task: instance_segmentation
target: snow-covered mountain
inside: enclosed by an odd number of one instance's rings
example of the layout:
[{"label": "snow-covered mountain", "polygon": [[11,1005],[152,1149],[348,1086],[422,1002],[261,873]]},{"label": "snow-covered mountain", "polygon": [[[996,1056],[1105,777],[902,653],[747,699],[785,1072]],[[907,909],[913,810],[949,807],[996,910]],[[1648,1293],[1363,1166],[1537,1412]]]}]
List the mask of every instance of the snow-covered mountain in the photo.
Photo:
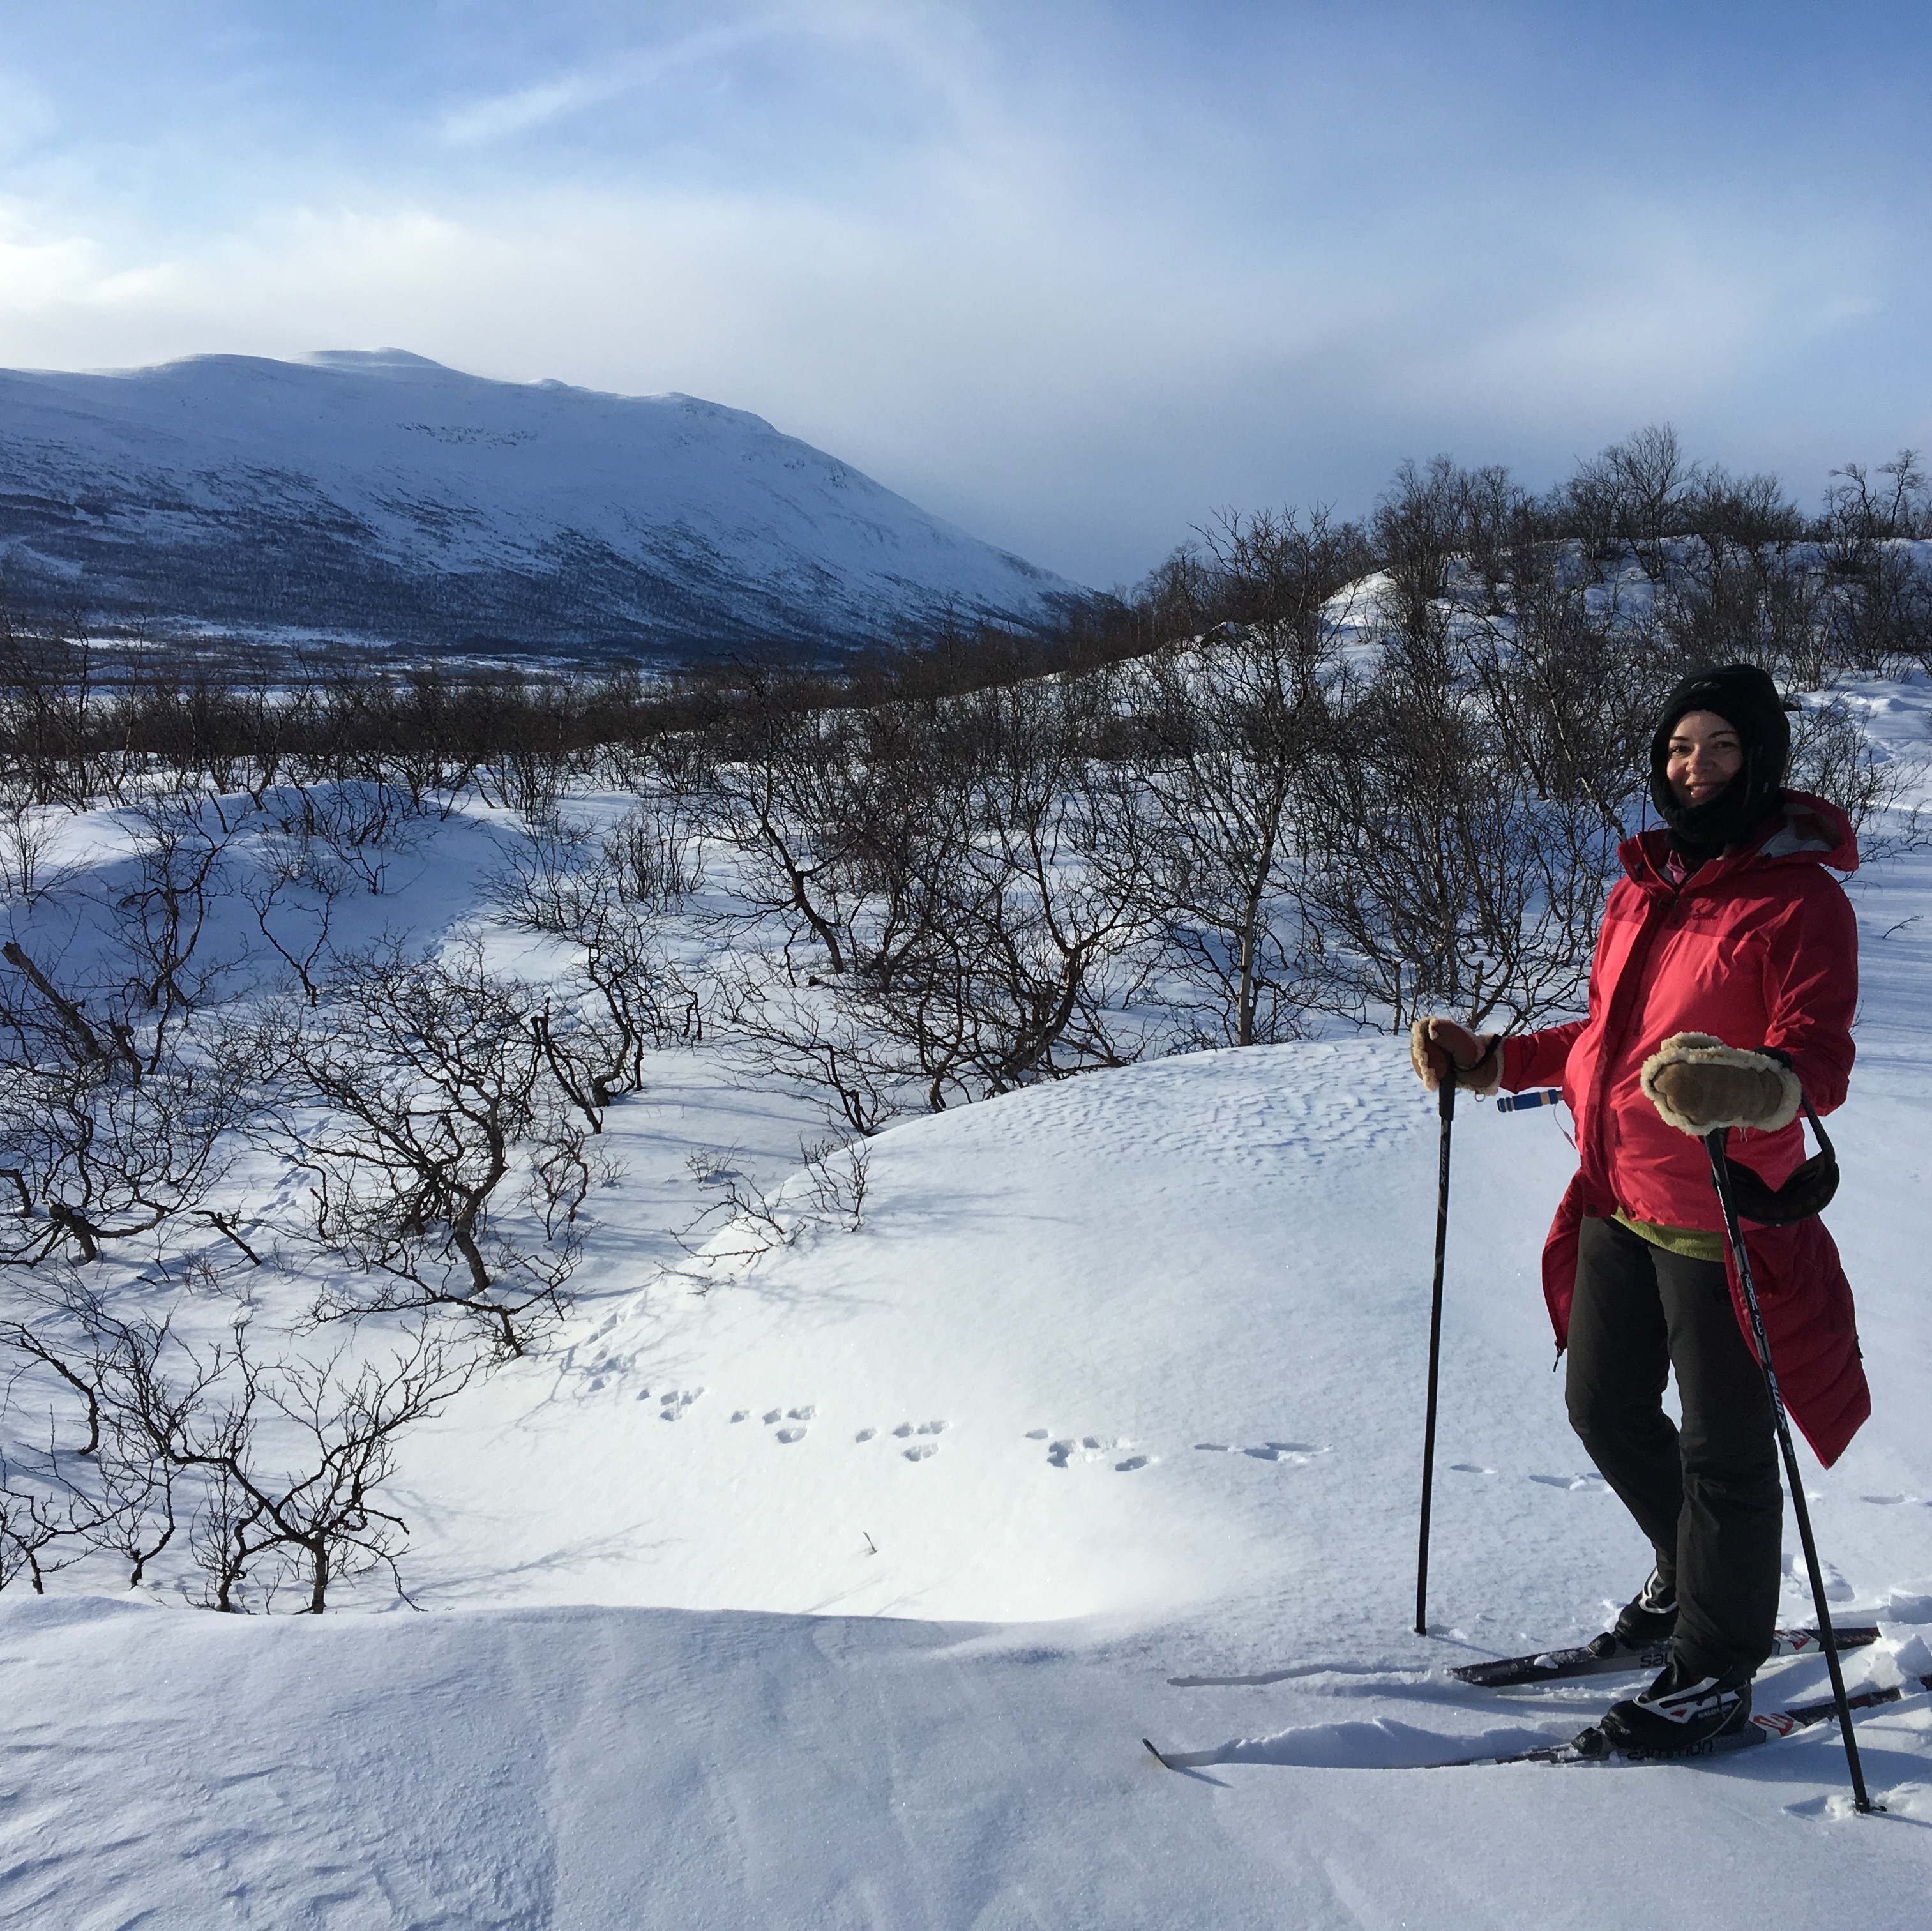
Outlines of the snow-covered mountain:
[{"label": "snow-covered mountain", "polygon": [[298,362],[213,355],[123,372],[0,371],[0,579],[13,599],[178,627],[282,628],[461,647],[624,650],[671,657],[778,638],[812,645],[892,638],[938,616],[1036,623],[1082,590],[929,515],[853,468],[748,413],[680,394],[628,398],[550,383],[490,381],[395,350],[323,352]]}]

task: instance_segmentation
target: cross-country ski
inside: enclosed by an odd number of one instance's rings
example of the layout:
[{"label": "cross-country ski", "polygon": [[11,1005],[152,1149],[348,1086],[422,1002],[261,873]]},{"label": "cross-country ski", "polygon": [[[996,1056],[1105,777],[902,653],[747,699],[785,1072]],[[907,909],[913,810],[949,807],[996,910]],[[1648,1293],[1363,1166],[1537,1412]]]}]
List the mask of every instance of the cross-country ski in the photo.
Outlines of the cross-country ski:
[{"label": "cross-country ski", "polygon": [[[1592,1765],[1690,1764],[1780,1739],[1833,1719],[1838,1712],[1835,1698],[1827,1698],[1802,1704],[1759,1710],[1737,1730],[1668,1750],[1629,1751],[1616,1749],[1594,1727],[1564,1738],[1504,1752],[1479,1751],[1465,1755],[1390,1763],[1363,1762],[1363,1770],[1435,1770],[1528,1764]],[[1220,1765],[1268,1762],[1267,1740],[1220,1750],[1184,1751],[1160,1747],[1144,1737],[1142,1746],[1163,1768],[1174,1770],[1200,1770]],[[1932,1690],[1932,1674],[1908,1680],[1904,1684],[1864,1689],[1848,1695],[1848,1706],[1855,1712],[1877,1708]]]},{"label": "cross-country ski", "polygon": [[[1634,1650],[1622,1645],[1607,1631],[1586,1644],[1452,1668],[1448,1673],[1459,1680],[1476,1686],[1491,1689],[1556,1682],[1600,1674],[1629,1674],[1661,1668],[1668,1656],[1668,1644],[1654,1643]],[[1780,1629],[1773,1632],[1771,1659],[1819,1653],[1819,1632],[1814,1629]],[[1878,1641],[1882,1632],[1876,1625],[1837,1628],[1833,1633],[1840,1651],[1864,1647]]]}]

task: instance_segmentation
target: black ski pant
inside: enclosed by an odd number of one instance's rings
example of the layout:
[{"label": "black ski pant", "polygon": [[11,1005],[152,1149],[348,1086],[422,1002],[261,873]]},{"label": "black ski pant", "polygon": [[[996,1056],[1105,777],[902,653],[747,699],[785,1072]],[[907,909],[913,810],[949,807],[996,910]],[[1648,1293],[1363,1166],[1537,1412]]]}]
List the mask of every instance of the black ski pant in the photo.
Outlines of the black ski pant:
[{"label": "black ski pant", "polygon": [[[1570,1323],[1566,1393],[1570,1422],[1597,1467],[1652,1541],[1664,1581],[1674,1581],[1680,1609],[1673,1653],[1700,1675],[1761,1664],[1770,1652],[1779,1596],[1783,1500],[1773,1414],[1761,1372],[1736,1318],[1724,1264],[1670,1254],[1612,1220],[1586,1218],[1581,1226],[1576,1290]],[[1674,1369],[1683,1419],[1681,1429],[1664,1410],[1661,1397]]]}]

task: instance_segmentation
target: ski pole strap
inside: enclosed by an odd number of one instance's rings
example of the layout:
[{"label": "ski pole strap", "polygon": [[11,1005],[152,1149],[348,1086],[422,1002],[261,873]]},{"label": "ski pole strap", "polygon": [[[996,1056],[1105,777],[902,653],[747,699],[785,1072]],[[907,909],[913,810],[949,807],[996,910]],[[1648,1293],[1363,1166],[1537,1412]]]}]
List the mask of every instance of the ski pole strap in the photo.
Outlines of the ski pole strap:
[{"label": "ski pole strap", "polygon": [[1495,1102],[1497,1111],[1502,1113],[1556,1105],[1562,1099],[1561,1089],[1530,1089],[1515,1095],[1500,1095]]}]

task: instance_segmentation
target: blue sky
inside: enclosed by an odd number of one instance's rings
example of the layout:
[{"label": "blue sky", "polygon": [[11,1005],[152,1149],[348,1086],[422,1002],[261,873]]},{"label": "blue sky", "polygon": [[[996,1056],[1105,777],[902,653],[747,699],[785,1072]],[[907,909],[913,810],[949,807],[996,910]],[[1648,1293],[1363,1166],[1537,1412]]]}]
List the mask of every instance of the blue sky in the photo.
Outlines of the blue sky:
[{"label": "blue sky", "polygon": [[580,4],[578,0],[55,5],[0,11],[0,365],[122,366],[211,350],[268,354],[396,344],[478,373],[644,393],[678,389],[759,412],[973,530],[1090,583],[1131,581],[1216,509],[1324,500],[1360,512],[1403,455],[1503,462],[1535,484],[1641,422],[1672,420],[1694,449],[1738,468],[1774,467],[1809,501],[1833,464],[1932,443],[1932,5],[1126,4]]}]

